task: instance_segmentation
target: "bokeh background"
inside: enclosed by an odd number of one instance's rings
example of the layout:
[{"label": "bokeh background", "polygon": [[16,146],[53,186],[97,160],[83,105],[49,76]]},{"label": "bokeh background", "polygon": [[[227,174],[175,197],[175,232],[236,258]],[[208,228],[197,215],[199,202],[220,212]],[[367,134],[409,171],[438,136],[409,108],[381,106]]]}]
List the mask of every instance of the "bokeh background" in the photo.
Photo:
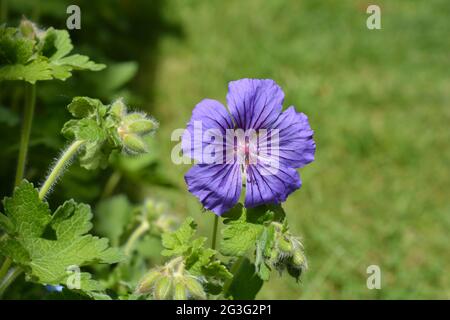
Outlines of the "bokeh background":
[{"label": "bokeh background", "polygon": [[[299,284],[286,277],[273,276],[256,298],[263,299],[366,299],[450,298],[450,80],[449,1],[378,0],[374,1],[262,0],[197,1],[189,0],[125,0],[115,1],[16,0],[2,2],[1,16],[14,26],[23,15],[46,27],[65,28],[68,4],[78,4],[81,9],[81,30],[70,31],[77,52],[90,55],[95,61],[106,63],[109,67],[103,72],[78,74],[64,83],[39,83],[37,111],[30,153],[28,179],[39,183],[47,167],[64,143],[58,130],[69,117],[65,107],[74,95],[85,95],[100,98],[106,103],[122,95],[135,109],[145,110],[160,121],[160,129],[154,139],[151,155],[119,164],[112,169],[91,174],[73,165],[52,198],[55,203],[68,196],[93,204],[106,194],[125,192],[136,202],[148,196],[165,201],[173,213],[181,218],[190,215],[199,222],[201,234],[209,235],[214,215],[203,211],[196,198],[187,192],[183,177],[189,166],[176,166],[171,161],[171,151],[175,144],[170,138],[172,131],[185,126],[196,103],[207,97],[225,102],[228,81],[246,77],[275,79],[286,94],[285,107],[292,105],[309,116],[317,145],[316,161],[302,170],[303,188],[292,195],[284,205],[292,231],[303,238],[310,265]],[[1,197],[11,192],[18,143],[21,87],[2,83],[1,93],[9,98],[1,100],[0,113],[1,154],[0,159]],[[380,5],[382,14],[382,30],[368,30],[366,9],[370,3]],[[366,268],[370,265],[379,265],[382,273],[382,290],[368,290]]]}]

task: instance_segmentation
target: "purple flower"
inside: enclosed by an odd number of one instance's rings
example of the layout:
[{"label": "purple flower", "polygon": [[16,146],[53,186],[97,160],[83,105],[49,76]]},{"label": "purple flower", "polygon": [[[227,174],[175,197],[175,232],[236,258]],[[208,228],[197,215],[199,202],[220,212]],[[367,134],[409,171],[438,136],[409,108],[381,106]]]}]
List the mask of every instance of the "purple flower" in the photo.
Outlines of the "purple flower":
[{"label": "purple flower", "polygon": [[232,208],[239,200],[244,182],[246,188],[245,207],[253,207],[265,204],[277,204],[285,201],[290,193],[301,187],[300,177],[296,169],[304,166],[314,160],[315,144],[312,131],[305,114],[296,112],[293,106],[282,112],[284,93],[274,80],[246,79],[229,82],[229,90],[226,98],[229,111],[217,100],[206,99],[197,104],[193,111],[192,117],[183,135],[182,144],[183,153],[198,162],[184,175],[189,190],[200,200],[204,207],[220,215]]}]

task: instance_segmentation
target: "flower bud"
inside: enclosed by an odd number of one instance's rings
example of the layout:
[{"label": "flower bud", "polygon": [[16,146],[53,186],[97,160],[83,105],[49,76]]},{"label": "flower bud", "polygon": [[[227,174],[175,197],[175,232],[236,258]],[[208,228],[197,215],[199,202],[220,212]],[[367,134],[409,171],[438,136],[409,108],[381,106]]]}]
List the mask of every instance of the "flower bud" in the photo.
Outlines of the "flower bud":
[{"label": "flower bud", "polygon": [[117,117],[117,118],[121,119],[126,113],[127,108],[121,98],[112,103],[110,109],[110,113]]},{"label": "flower bud", "polygon": [[36,35],[36,32],[37,28],[34,23],[33,24],[30,20],[24,19],[20,22],[20,23],[19,27],[20,31],[25,38],[34,39],[35,39]]},{"label": "flower bud", "polygon": [[294,266],[298,268],[302,268],[306,267],[306,260],[302,250],[299,249],[295,251],[292,258],[292,262]]},{"label": "flower bud", "polygon": [[143,118],[145,119],[136,120],[128,124],[128,128],[130,133],[145,134],[149,133],[156,128],[156,123],[149,119],[147,119]]},{"label": "flower bud", "polygon": [[145,119],[145,115],[141,113],[137,112],[133,112],[128,114],[123,119],[126,124],[128,124],[134,121],[141,120],[141,119]]},{"label": "flower bud", "polygon": [[139,283],[137,287],[136,291],[141,294],[145,294],[150,293],[155,284],[162,276],[159,270],[152,270],[146,274]]},{"label": "flower bud", "polygon": [[171,298],[172,284],[172,280],[170,277],[166,276],[164,277],[163,277],[156,283],[154,293],[154,298],[157,300],[166,300]]},{"label": "flower bud", "polygon": [[187,277],[183,280],[189,293],[194,297],[200,299],[206,299],[206,295],[204,291],[203,287],[199,281],[192,277]]},{"label": "flower bud", "polygon": [[280,249],[281,250],[286,253],[290,253],[293,249],[292,243],[291,242],[286,240],[282,235],[278,240],[278,245]]},{"label": "flower bud", "polygon": [[186,291],[187,291],[185,286],[182,281],[178,280],[175,284],[174,299],[177,300],[187,300],[187,295]]},{"label": "flower bud", "polygon": [[147,150],[147,146],[145,142],[142,138],[135,134],[129,133],[123,135],[123,143],[125,148],[130,151],[134,153],[145,153]]}]

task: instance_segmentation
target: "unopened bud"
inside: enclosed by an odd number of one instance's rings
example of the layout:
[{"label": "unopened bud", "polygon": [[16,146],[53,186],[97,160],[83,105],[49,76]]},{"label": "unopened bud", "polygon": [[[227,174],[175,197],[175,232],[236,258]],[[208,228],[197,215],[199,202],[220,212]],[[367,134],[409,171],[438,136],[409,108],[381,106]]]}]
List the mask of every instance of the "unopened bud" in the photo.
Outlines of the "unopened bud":
[{"label": "unopened bud", "polygon": [[282,250],[283,252],[290,253],[293,249],[293,247],[291,242],[286,240],[282,235],[278,240],[278,245],[281,251]]},{"label": "unopened bud", "polygon": [[186,286],[181,282],[183,281],[177,281],[175,285],[174,298],[176,300],[187,300]]},{"label": "unopened bud", "polygon": [[129,133],[123,135],[123,141],[124,147],[134,153],[145,153],[147,150],[147,146],[144,140],[135,134]]},{"label": "unopened bud", "polygon": [[142,279],[138,285],[136,291],[142,294],[145,294],[150,293],[156,282],[160,279],[162,275],[161,274],[158,270],[152,270],[146,274]]},{"label": "unopened bud", "polygon": [[36,27],[30,20],[24,19],[20,22],[20,24],[19,29],[23,36],[30,39],[34,39],[36,36]]},{"label": "unopened bud", "polygon": [[145,115],[141,113],[137,112],[131,112],[133,113],[128,113],[124,118],[124,122],[128,124],[134,121],[141,120],[141,119],[145,119]]},{"label": "unopened bud", "polygon": [[144,118],[144,119],[135,120],[135,121],[129,123],[128,126],[129,132],[133,133],[144,134],[150,133],[151,131],[155,129],[157,123],[149,119]]},{"label": "unopened bud", "polygon": [[169,277],[163,277],[156,283],[154,293],[154,298],[157,300],[166,300],[172,297],[170,297],[170,296],[172,289],[172,279]]},{"label": "unopened bud", "polygon": [[110,109],[110,113],[117,117],[118,118],[122,118],[126,113],[126,107],[121,98],[112,103]]},{"label": "unopened bud", "polygon": [[305,259],[303,252],[300,250],[296,250],[292,258],[292,262],[295,266],[299,268],[303,268],[305,265],[306,260]]},{"label": "unopened bud", "polygon": [[186,287],[191,295],[196,298],[201,299],[206,299],[206,295],[204,291],[203,287],[199,281],[192,277],[188,277],[186,278],[185,279],[185,283]]}]

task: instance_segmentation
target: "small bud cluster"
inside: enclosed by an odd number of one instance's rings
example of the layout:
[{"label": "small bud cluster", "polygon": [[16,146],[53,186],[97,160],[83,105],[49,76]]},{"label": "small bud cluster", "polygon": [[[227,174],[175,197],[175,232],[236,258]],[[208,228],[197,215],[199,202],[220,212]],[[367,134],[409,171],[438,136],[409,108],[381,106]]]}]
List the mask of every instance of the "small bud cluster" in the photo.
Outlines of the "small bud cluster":
[{"label": "small bud cluster", "polygon": [[122,100],[116,100],[111,106],[110,112],[121,120],[120,121],[117,132],[124,149],[127,153],[134,154],[144,153],[147,152],[147,145],[144,139],[145,136],[150,134],[156,130],[159,124],[154,119],[150,118],[144,113],[134,112],[128,113],[127,109]]},{"label": "small bud cluster", "polygon": [[167,232],[172,232],[179,224],[175,216],[167,213],[167,207],[164,202],[156,201],[152,199],[147,199],[144,203],[142,210],[144,211],[148,221],[157,233],[160,234]]},{"label": "small bud cluster", "polygon": [[298,238],[293,236],[287,229],[285,226],[275,222],[272,223],[275,229],[274,245],[270,255],[266,261],[270,267],[281,272],[286,269],[290,275],[297,279],[298,279],[303,271],[307,269],[307,262],[304,253],[303,246]]},{"label": "small bud cluster", "polygon": [[33,40],[37,38],[41,38],[45,32],[37,27],[36,24],[27,19],[22,19],[19,26],[19,29],[23,37]]},{"label": "small bud cluster", "polygon": [[183,258],[177,257],[162,267],[158,267],[150,270],[142,279],[139,283],[136,289],[136,293],[144,295],[147,295],[155,300],[179,300],[196,299],[201,300],[206,299],[206,295],[202,285],[202,281],[188,272],[184,267],[185,265]]}]

